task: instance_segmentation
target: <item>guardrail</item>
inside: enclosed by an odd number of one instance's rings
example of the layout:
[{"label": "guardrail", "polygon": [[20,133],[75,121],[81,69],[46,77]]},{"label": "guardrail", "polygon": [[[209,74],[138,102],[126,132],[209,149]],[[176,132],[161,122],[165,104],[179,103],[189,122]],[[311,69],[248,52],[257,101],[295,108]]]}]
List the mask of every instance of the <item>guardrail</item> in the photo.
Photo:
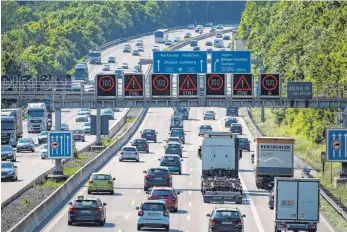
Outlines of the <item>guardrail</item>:
[{"label": "guardrail", "polygon": [[[341,215],[346,221],[347,219],[347,207],[343,204],[342,204],[340,200],[333,195],[330,191],[321,184],[320,187],[320,193],[323,198],[333,207],[335,211]],[[245,116],[249,118],[253,125],[258,137],[259,137],[263,136],[252,116],[249,108],[247,108],[246,111],[247,114]],[[304,178],[316,178],[313,176],[308,172],[305,172],[303,171],[301,175]]]}]

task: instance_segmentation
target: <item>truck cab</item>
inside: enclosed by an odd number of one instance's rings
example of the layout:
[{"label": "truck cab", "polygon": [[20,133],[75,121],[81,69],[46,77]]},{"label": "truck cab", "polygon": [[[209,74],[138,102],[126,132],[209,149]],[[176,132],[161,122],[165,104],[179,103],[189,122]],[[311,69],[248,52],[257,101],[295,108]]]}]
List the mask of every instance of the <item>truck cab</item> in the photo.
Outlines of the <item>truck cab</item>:
[{"label": "truck cab", "polygon": [[38,133],[42,131],[46,131],[48,127],[49,121],[48,112],[45,103],[30,103],[28,104],[27,113],[27,122],[28,132],[30,133],[34,133],[32,132]]},{"label": "truck cab", "polygon": [[90,64],[101,64],[101,52],[99,51],[90,51],[88,55],[88,59]]},{"label": "truck cab", "polygon": [[1,112],[1,144],[9,144],[12,146],[16,146],[18,138],[21,138],[23,134],[21,109],[3,109]]}]

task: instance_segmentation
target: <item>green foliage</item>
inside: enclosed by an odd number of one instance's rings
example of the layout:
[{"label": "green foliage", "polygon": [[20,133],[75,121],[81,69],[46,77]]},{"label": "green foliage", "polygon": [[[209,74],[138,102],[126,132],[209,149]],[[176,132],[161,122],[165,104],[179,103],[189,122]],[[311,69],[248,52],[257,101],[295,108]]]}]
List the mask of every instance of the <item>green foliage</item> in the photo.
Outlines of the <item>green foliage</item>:
[{"label": "green foliage", "polygon": [[45,180],[41,185],[35,185],[34,188],[51,188],[55,189],[60,187],[64,182],[57,182],[51,179],[47,179],[49,180]]},{"label": "green foliage", "polygon": [[[294,80],[305,80],[320,84],[320,88],[324,88],[324,83],[347,83],[347,2],[335,1],[290,1],[268,2],[252,2],[246,2],[246,7],[241,20],[237,38],[247,40],[247,48],[252,51],[252,58],[263,57],[266,72],[277,72],[282,73],[285,81]],[[313,142],[320,143],[324,141],[326,128],[334,126],[335,117],[334,116],[335,110],[309,109],[302,109],[298,110],[288,109],[283,120],[283,114],[276,113],[276,124],[284,122],[290,126],[290,133],[309,138]],[[331,92],[337,90],[328,90],[327,95]]]}]

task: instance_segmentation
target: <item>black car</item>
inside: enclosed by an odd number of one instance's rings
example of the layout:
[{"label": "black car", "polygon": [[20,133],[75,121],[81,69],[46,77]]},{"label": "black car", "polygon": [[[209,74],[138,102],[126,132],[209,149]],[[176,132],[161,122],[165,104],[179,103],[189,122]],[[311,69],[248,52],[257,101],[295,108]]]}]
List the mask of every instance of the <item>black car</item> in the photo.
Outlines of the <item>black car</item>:
[{"label": "black car", "polygon": [[223,40],[230,40],[230,36],[228,35],[224,35],[223,38]]},{"label": "black car", "polygon": [[200,51],[200,47],[199,46],[195,46],[193,49],[193,51]]},{"label": "black car", "polygon": [[151,129],[147,129],[143,130],[141,133],[140,131],[141,135],[141,138],[145,138],[148,141],[152,141],[156,143],[157,141],[157,132],[155,130]]},{"label": "black car", "polygon": [[246,138],[239,138],[239,150],[245,150],[250,151],[250,141]]},{"label": "black car", "polygon": [[242,128],[241,124],[237,123],[232,123],[230,126],[230,132],[235,133],[243,134],[242,133]]},{"label": "black car", "polygon": [[77,199],[72,202],[69,202],[70,207],[68,211],[68,225],[73,225],[76,223],[95,223],[103,227],[106,221],[106,203],[102,203],[100,199],[98,198],[93,198],[81,196],[78,196]]},{"label": "black car", "polygon": [[182,159],[182,147],[180,143],[175,142],[171,142],[167,144],[165,148],[165,154],[176,154],[180,156]]},{"label": "black car", "polygon": [[146,174],[144,178],[144,191],[148,191],[148,189],[153,187],[156,186],[163,186],[172,187],[172,177],[168,169],[166,168],[162,168],[158,167],[160,168],[151,168],[146,171],[142,172]]},{"label": "black car", "polygon": [[190,43],[190,47],[194,47],[198,46],[198,41],[196,40],[192,40]]},{"label": "black car", "polygon": [[237,208],[216,208],[211,212],[213,213],[205,215],[210,218],[209,219],[208,231],[229,232],[243,232],[244,224],[243,218],[247,216],[241,214],[240,210]]},{"label": "black car", "polygon": [[232,123],[237,123],[238,122],[236,118],[226,118],[225,121],[225,127],[230,127]]},{"label": "black car", "polygon": [[131,144],[131,145],[136,147],[138,151],[143,151],[149,153],[149,145],[146,139],[135,139]]},{"label": "black car", "polygon": [[226,109],[228,110],[227,111],[226,116],[238,116],[238,108],[236,107],[230,107]]}]

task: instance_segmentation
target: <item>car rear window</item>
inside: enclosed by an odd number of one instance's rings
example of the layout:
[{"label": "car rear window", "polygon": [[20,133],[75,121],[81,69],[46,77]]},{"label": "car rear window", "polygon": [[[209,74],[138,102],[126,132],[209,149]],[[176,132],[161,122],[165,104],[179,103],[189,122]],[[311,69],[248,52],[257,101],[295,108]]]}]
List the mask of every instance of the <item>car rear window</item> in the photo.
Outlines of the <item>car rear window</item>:
[{"label": "car rear window", "polygon": [[180,142],[180,139],[178,138],[169,138],[168,141],[171,142]]},{"label": "car rear window", "polygon": [[154,134],[154,130],[144,130],[144,133],[149,134]]},{"label": "car rear window", "polygon": [[153,190],[151,194],[153,196],[171,196],[173,195],[172,190]]},{"label": "car rear window", "polygon": [[111,177],[108,175],[96,174],[98,175],[92,175],[92,178],[90,179],[95,180],[110,180]]},{"label": "car rear window", "polygon": [[232,127],[241,127],[241,125],[239,124],[232,124]]},{"label": "car rear window", "polygon": [[184,133],[180,130],[176,130],[174,128],[171,132],[171,136],[173,137],[177,137],[183,134]]},{"label": "car rear window", "polygon": [[180,145],[178,144],[168,144],[168,148],[180,148]]},{"label": "car rear window", "polygon": [[121,150],[126,151],[136,151],[136,148],[130,147],[125,147]]},{"label": "car rear window", "polygon": [[202,124],[201,129],[211,129],[211,126],[209,125],[203,125]]},{"label": "car rear window", "polygon": [[134,143],[139,144],[146,144],[146,140],[139,139],[134,141],[136,142]]},{"label": "car rear window", "polygon": [[73,130],[73,134],[83,134],[83,131],[81,130]]},{"label": "car rear window", "polygon": [[162,165],[178,165],[179,163],[179,158],[177,157],[164,157],[162,161]]},{"label": "car rear window", "polygon": [[76,200],[74,204],[74,207],[79,208],[97,208],[97,201],[93,200]]},{"label": "car rear window", "polygon": [[13,150],[11,146],[1,146],[1,151],[12,151]]},{"label": "car rear window", "polygon": [[216,211],[212,217],[215,219],[240,219],[239,213],[236,211]]},{"label": "car rear window", "polygon": [[142,210],[149,211],[164,211],[165,209],[165,208],[164,204],[156,203],[145,203],[144,205],[143,203]]},{"label": "car rear window", "polygon": [[164,169],[150,169],[148,172],[148,174],[152,174],[164,176],[168,176],[169,175],[169,171]]},{"label": "car rear window", "polygon": [[[46,131],[42,132],[41,131],[40,135],[48,135],[48,132]],[[64,126],[63,124],[62,126]]]}]

